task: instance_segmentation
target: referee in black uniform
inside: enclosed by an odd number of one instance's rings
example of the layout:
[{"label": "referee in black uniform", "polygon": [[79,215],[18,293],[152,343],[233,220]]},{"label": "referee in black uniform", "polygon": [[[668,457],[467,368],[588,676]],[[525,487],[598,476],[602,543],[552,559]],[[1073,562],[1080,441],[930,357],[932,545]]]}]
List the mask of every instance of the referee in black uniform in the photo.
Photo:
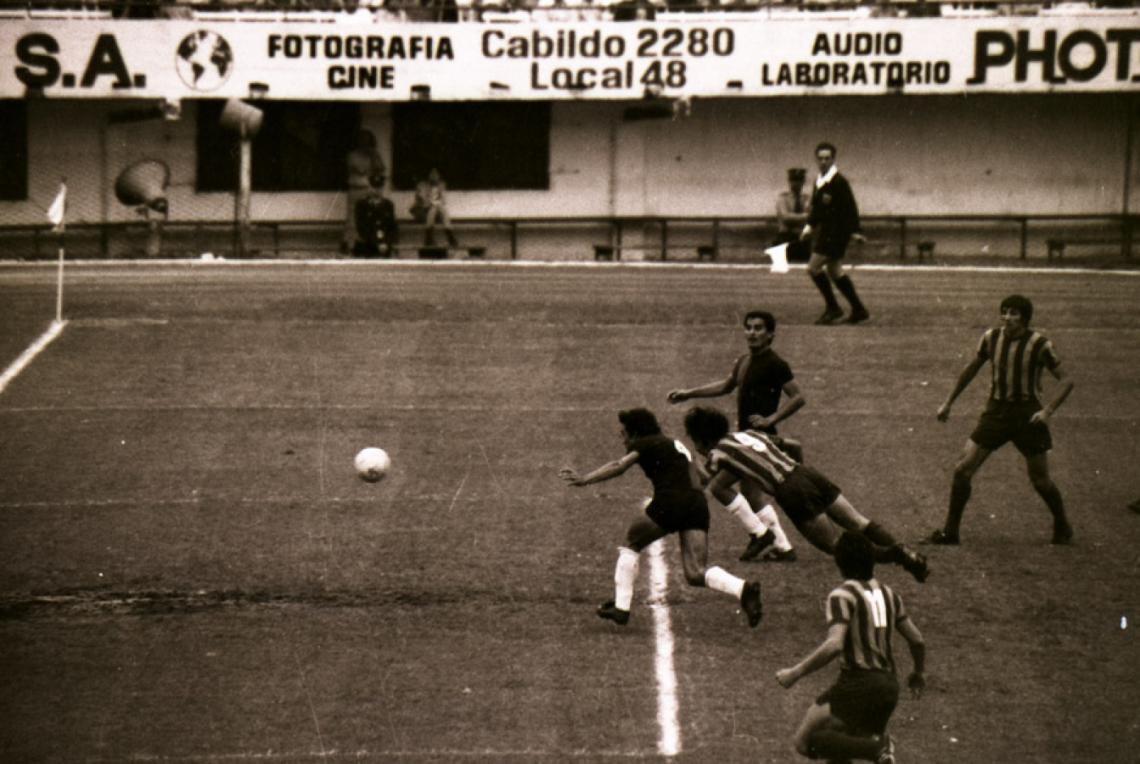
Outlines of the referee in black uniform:
[{"label": "referee in black uniform", "polygon": [[858,296],[853,281],[843,272],[842,263],[850,240],[866,241],[861,232],[859,213],[851,186],[835,165],[837,151],[834,145],[825,142],[818,145],[815,152],[819,174],[814,184],[807,222],[799,238],[811,241],[811,255],[808,266],[809,275],[824,298],[825,310],[817,320],[816,324],[833,324],[842,319],[844,314],[834,296],[831,283],[841,292],[850,304],[851,311],[845,322],[855,324],[868,320],[870,315]]}]

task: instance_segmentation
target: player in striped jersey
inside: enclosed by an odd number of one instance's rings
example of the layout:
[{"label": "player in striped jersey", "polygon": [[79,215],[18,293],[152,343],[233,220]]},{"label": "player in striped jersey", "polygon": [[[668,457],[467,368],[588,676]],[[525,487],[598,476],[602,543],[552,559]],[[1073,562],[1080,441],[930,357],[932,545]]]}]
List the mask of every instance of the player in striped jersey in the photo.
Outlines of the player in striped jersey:
[{"label": "player in striped jersey", "polygon": [[[790,365],[772,349],[776,327],[775,315],[763,310],[751,310],[742,318],[748,352],[738,357],[728,377],[692,388],[672,390],[668,395],[669,403],[678,403],[695,398],[718,397],[737,390],[738,425],[741,430],[756,429],[775,436],[777,424],[787,419],[804,406],[806,401],[795,380]],[[739,559],[745,561],[761,558],[766,561],[787,562],[796,560],[796,555],[780,523],[770,498],[753,486],[747,486],[744,494],[756,514],[738,517],[750,535],[749,543]],[[797,441],[784,439],[784,450],[790,453],[800,462],[803,458],[802,449]]]},{"label": "player in striped jersey", "polygon": [[698,484],[690,453],[683,444],[663,434],[654,415],[643,407],[620,412],[618,416],[627,453],[622,457],[581,476],[572,468],[563,468],[558,475],[570,485],[579,487],[615,478],[638,464],[653,485],[654,492],[644,511],[628,528],[625,545],[620,547],[615,570],[615,598],[598,607],[598,616],[624,626],[629,620],[633,588],[636,579],[640,552],[655,541],[671,533],[678,533],[685,577],[690,586],[709,588],[729,594],[738,600],[752,627],[756,627],[762,618],[761,589],[759,582],[740,579],[720,567],[707,565],[707,537],[709,518],[707,501]]},{"label": "player in striped jersey", "polygon": [[[966,388],[985,363],[991,363],[991,385],[987,404],[954,470],[948,513],[943,528],[934,531],[925,541],[933,544],[958,545],[961,520],[971,493],[972,478],[993,451],[1011,441],[1024,457],[1031,484],[1048,506],[1053,518],[1052,544],[1071,544],[1073,531],[1066,514],[1062,495],[1050,476],[1048,458],[1052,443],[1048,422],[1073,389],[1074,383],[1065,376],[1053,345],[1045,336],[1029,327],[1033,312],[1032,302],[1021,295],[1009,295],[1000,304],[1001,326],[989,329],[984,333],[974,357],[962,370],[952,391],[937,413],[938,421],[947,422],[953,402]],[[1042,375],[1046,369],[1061,383],[1051,401],[1043,407],[1040,401]]]},{"label": "player in striped jersey", "polygon": [[795,460],[768,434],[752,430],[729,433],[727,418],[717,409],[695,406],[685,416],[685,428],[697,451],[706,457],[706,468],[710,478],[705,488],[733,514],[749,510],[747,498],[737,489],[738,485],[756,484],[765,493],[772,496],[798,529],[813,545],[829,554],[833,553],[842,529],[858,532],[875,544],[878,561],[897,563],[923,583],[930,573],[925,557],[899,542],[887,529],[863,515],[843,496],[839,488],[820,472]]},{"label": "player in striped jersey", "polygon": [[829,594],[826,605],[828,632],[825,641],[796,665],[777,671],[776,679],[785,689],[839,657],[841,671],[835,684],[818,697],[803,719],[794,739],[797,751],[807,757],[843,761],[858,759],[894,764],[895,743],[885,730],[898,701],[899,691],[892,645],[895,631],[907,640],[914,666],[907,683],[914,697],[919,698],[924,688],[925,645],[921,633],[908,614],[901,597],[888,586],[875,580],[872,544],[864,536],[845,531],[836,545],[835,560],[845,581]]}]

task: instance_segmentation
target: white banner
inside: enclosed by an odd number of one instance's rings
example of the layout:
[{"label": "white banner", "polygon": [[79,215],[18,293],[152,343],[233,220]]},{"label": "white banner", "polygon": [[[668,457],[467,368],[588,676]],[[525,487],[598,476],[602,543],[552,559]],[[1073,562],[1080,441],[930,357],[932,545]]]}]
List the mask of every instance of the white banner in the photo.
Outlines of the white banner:
[{"label": "white banner", "polygon": [[754,97],[818,95],[930,94],[1135,91],[1140,89],[1140,16],[1128,13],[1119,16],[937,19],[790,20],[774,19],[572,23],[258,23],[186,21],[5,21],[0,27],[4,66],[0,76],[0,97],[155,98],[247,97],[258,94],[275,99],[373,101],[527,99],[638,99],[650,94],[674,97]]}]

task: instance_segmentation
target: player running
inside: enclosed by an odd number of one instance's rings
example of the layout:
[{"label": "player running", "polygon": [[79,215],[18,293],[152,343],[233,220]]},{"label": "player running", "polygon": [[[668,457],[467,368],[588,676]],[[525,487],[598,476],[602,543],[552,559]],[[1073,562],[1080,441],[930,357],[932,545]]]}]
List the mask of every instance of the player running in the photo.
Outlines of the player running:
[{"label": "player running", "polygon": [[[789,418],[804,406],[806,402],[789,365],[772,347],[776,329],[776,319],[772,313],[762,310],[750,310],[742,320],[748,352],[739,356],[727,377],[692,388],[675,389],[668,394],[669,403],[678,403],[695,398],[719,397],[737,391],[738,429],[743,430],[759,430],[773,436],[777,435],[777,424]],[[761,558],[767,561],[787,562],[796,560],[796,554],[781,526],[771,498],[763,494],[755,484],[743,486],[742,491],[755,512],[755,517],[738,515],[750,536],[749,544],[738,559],[745,561]],[[798,461],[803,461],[802,449],[797,441],[784,438],[781,447]]]},{"label": "player running", "polygon": [[842,528],[865,535],[876,547],[875,554],[878,561],[899,564],[921,583],[930,575],[926,558],[898,541],[885,528],[858,512],[827,477],[811,467],[798,463],[767,434],[757,431],[729,432],[728,420],[719,410],[700,406],[690,409],[685,418],[685,430],[699,453],[706,457],[709,476],[708,491],[732,513],[738,516],[751,511],[746,498],[737,489],[738,484],[757,483],[762,491],[772,496],[803,536],[822,551],[833,554]]},{"label": "player running", "polygon": [[638,570],[640,552],[654,542],[671,533],[678,533],[685,577],[690,586],[704,586],[731,595],[739,601],[751,627],[756,627],[762,618],[761,589],[759,582],[742,580],[717,566],[707,566],[707,534],[709,526],[709,511],[705,495],[698,486],[690,453],[683,444],[663,434],[653,413],[642,407],[619,412],[618,418],[622,426],[622,437],[627,453],[622,457],[581,476],[572,468],[562,468],[558,476],[572,486],[579,487],[605,481],[620,476],[637,463],[653,485],[654,492],[642,515],[630,525],[626,535],[626,544],[620,547],[614,575],[616,597],[597,608],[598,616],[624,626],[629,620],[633,589]]}]

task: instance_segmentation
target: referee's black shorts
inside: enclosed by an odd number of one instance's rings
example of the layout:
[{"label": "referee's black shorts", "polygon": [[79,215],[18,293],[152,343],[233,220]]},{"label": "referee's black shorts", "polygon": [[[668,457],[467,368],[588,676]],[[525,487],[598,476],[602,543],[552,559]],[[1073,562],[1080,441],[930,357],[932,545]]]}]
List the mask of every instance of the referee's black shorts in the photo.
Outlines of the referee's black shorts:
[{"label": "referee's black shorts", "polygon": [[899,699],[899,687],[897,679],[893,673],[879,670],[847,669],[841,671],[837,682],[817,698],[818,705],[829,704],[831,715],[841,720],[853,735],[879,735],[883,734]]}]

